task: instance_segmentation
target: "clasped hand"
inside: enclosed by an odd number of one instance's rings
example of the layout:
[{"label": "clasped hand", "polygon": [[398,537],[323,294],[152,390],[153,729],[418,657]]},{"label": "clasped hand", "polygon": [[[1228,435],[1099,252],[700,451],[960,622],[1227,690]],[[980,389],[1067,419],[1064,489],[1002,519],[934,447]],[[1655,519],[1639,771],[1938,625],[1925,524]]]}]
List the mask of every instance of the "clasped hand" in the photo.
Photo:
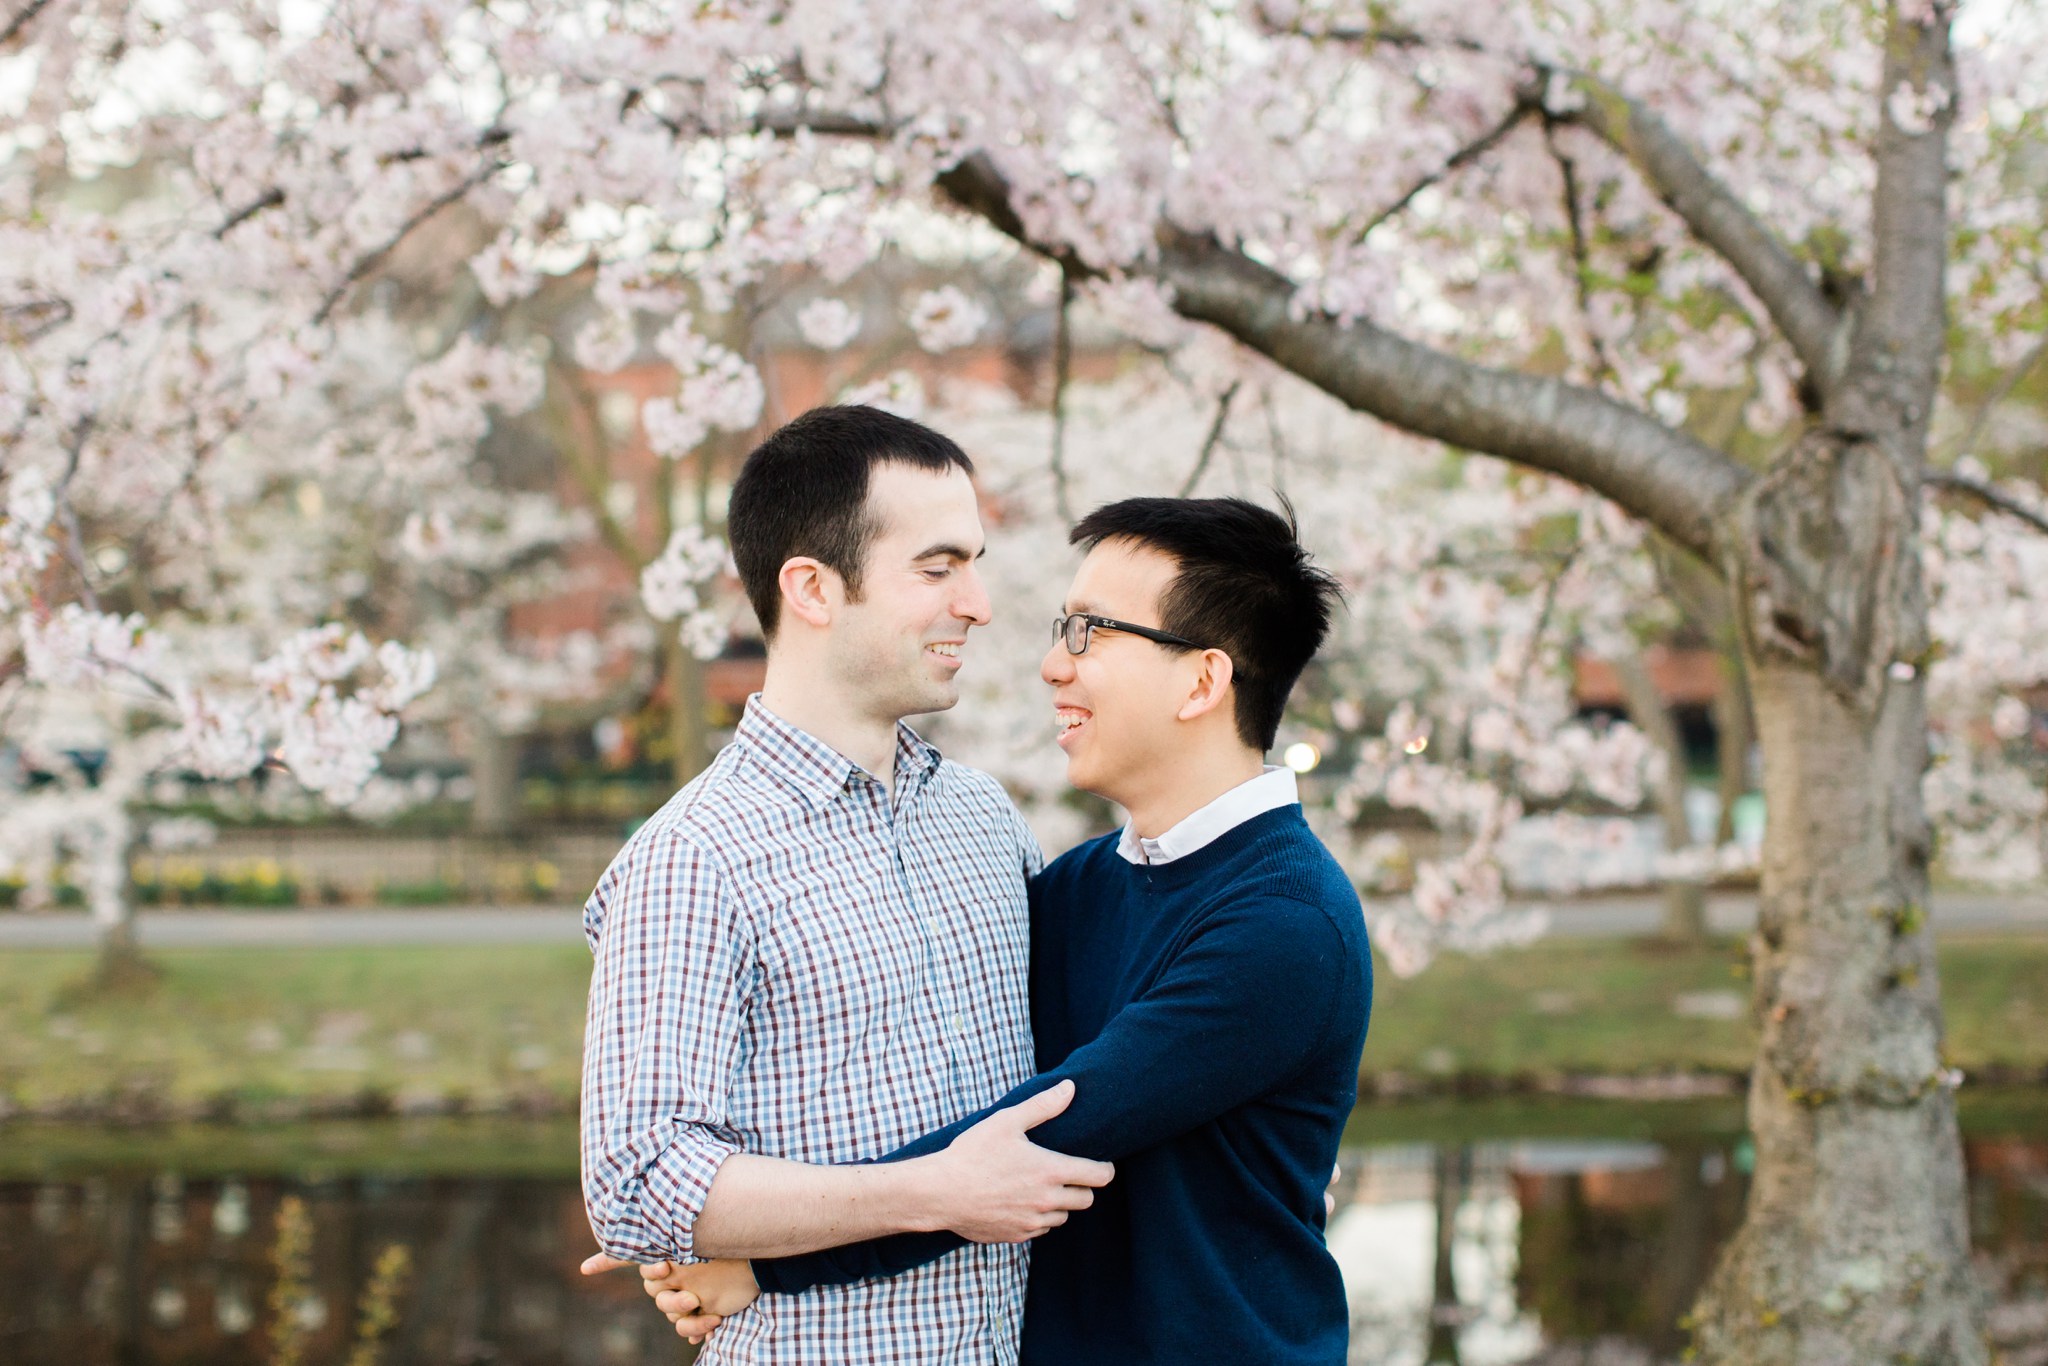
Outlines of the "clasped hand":
[{"label": "clasped hand", "polygon": [[[1074,1097],[1074,1083],[1064,1081],[970,1127],[941,1152],[903,1164],[919,1168],[915,1186],[926,1199],[923,1209],[905,1212],[905,1231],[946,1229],[979,1243],[1022,1243],[1043,1234],[1092,1204],[1095,1191],[1114,1177],[1113,1165],[1067,1156],[1032,1144],[1027,1131],[1063,1112]],[[696,1344],[761,1293],[748,1260],[717,1259],[683,1265],[665,1261],[638,1266],[644,1290],[681,1335]],[[585,1260],[581,1268],[585,1275],[602,1273],[632,1264],[599,1253]]]}]

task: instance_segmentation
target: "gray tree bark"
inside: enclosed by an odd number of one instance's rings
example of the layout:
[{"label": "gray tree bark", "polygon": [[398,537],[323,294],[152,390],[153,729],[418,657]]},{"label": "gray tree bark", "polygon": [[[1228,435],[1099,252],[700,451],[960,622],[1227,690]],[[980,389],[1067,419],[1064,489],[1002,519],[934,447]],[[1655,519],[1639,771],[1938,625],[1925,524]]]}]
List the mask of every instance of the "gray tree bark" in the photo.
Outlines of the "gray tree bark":
[{"label": "gray tree bark", "polygon": [[[1619,679],[1629,720],[1655,744],[1665,760],[1664,772],[1653,788],[1652,797],[1665,831],[1665,848],[1673,853],[1691,846],[1690,820],[1686,807],[1686,758],[1678,726],[1654,682],[1645,658],[1632,650],[1610,662]],[[1703,882],[1672,879],[1665,884],[1662,937],[1677,944],[1696,945],[1706,940],[1705,889]]]},{"label": "gray tree bark", "polygon": [[479,719],[470,730],[470,773],[475,792],[472,802],[470,825],[474,834],[500,836],[511,833],[518,822],[520,810],[519,769],[519,737],[503,734]]},{"label": "gray tree bark", "polygon": [[[1945,337],[1945,148],[1952,107],[1911,133],[1880,114],[1870,283],[1843,307],[1826,297],[1805,266],[1649,111],[1585,75],[1568,72],[1590,98],[1571,120],[1613,144],[1694,233],[1744,278],[1803,363],[1814,425],[1762,478],[1694,438],[1584,386],[1474,365],[1372,325],[1293,311],[1293,283],[1218,239],[1161,224],[1154,258],[1138,266],[1170,286],[1181,315],[1211,324],[1354,407],[1409,430],[1570,479],[1610,498],[1722,571],[1739,628],[1761,746],[1768,813],[1759,927],[1751,945],[1761,1042],[1748,1101],[1758,1160],[1744,1224],[1721,1259],[1695,1314],[1697,1361],[1732,1366],[1986,1362],[1984,1315],[1969,1259],[1962,1163],[1952,1092],[1943,1080],[1938,982],[1926,918],[1929,833],[1919,791],[1928,751],[1920,676],[1929,638],[1915,532],[1928,431]],[[1891,5],[1880,102],[1901,85],[1955,92],[1945,2],[1911,20]],[[1081,276],[1090,272],[1062,243],[1031,240],[992,158],[974,153],[938,179],[948,198]]]},{"label": "gray tree bark", "polygon": [[[1748,1105],[1759,1158],[1745,1221],[1700,1301],[1698,1344],[1703,1361],[1776,1363],[1983,1362],[1988,1358],[1979,1288],[1970,1268],[1962,1158],[1952,1091],[1943,1081],[1941,1008],[1927,905],[1931,837],[1920,790],[1928,759],[1922,666],[1930,645],[1916,531],[1927,438],[1945,335],[1945,131],[1954,111],[1943,108],[1930,131],[1900,129],[1886,113],[1879,136],[1872,287],[1851,318],[1852,336],[1838,381],[1825,384],[1821,421],[1743,499],[1722,530],[1763,756],[1766,829],[1759,924],[1751,947],[1761,1045]],[[1882,86],[1956,89],[1944,14],[1917,26],[1892,13]]]},{"label": "gray tree bark", "polygon": [[1722,654],[1719,687],[1713,703],[1719,773],[1718,789],[1719,807],[1716,831],[1716,845],[1727,845],[1735,839],[1735,805],[1750,789],[1750,752],[1754,737],[1746,672],[1742,667],[1738,649]]},{"label": "gray tree bark", "polygon": [[706,703],[703,666],[683,645],[672,630],[664,642],[664,667],[669,697],[669,740],[672,752],[672,774],[677,787],[684,785],[700,773],[708,762],[708,732],[705,720]]},{"label": "gray tree bark", "polygon": [[1471,1184],[1472,1150],[1468,1145],[1437,1145],[1433,1158],[1433,1189],[1435,1228],[1431,1305],[1428,1338],[1424,1358],[1428,1366],[1463,1366],[1459,1333],[1463,1318],[1453,1263],[1456,1240],[1455,1220]]}]

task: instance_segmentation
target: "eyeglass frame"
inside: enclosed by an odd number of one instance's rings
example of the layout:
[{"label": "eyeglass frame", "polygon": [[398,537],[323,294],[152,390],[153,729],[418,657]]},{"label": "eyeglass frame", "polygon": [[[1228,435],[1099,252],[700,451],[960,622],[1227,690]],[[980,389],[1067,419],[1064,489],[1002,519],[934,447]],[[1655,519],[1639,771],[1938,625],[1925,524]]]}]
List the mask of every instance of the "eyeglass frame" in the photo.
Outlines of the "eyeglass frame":
[{"label": "eyeglass frame", "polygon": [[[1214,647],[1205,646],[1181,636],[1153,628],[1133,624],[1088,612],[1070,612],[1057,617],[1054,623],[1056,640],[1065,645],[1071,657],[1086,653],[1092,631],[1096,629],[1105,629],[1132,634],[1157,643],[1181,647],[1191,650],[1203,651]],[[1080,649],[1075,649],[1067,638],[1067,623],[1078,618],[1086,624]]]}]

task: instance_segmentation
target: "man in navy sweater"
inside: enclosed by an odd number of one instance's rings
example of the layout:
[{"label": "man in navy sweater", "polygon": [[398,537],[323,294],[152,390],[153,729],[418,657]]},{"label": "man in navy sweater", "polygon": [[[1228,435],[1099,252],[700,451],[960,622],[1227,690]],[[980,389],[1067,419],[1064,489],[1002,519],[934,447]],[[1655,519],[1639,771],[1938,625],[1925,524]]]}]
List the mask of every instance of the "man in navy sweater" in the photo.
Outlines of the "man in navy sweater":
[{"label": "man in navy sweater", "polygon": [[[1153,499],[1113,503],[1082,520],[1070,539],[1087,549],[1043,664],[1071,782],[1122,805],[1130,823],[1059,858],[1031,885],[1031,1002],[1038,1074],[997,1103],[885,1156],[887,1161],[939,1151],[987,1115],[1069,1079],[1077,1085],[1069,1108],[1031,1131],[1034,1144],[1116,1164],[1117,1179],[1034,1245],[1021,1348],[1024,1363],[1176,1363],[1215,1353],[1278,1366],[1340,1366],[1349,1323],[1339,1272],[1324,1244],[1324,1188],[1351,1108],[1372,995],[1370,960],[1360,904],[1347,877],[1305,824],[1289,770],[1264,766],[1290,689],[1324,637],[1337,587],[1301,550],[1289,520],[1238,499]],[[962,1246],[957,1233],[904,1233],[795,1257],[688,1265],[647,1286],[685,1335],[699,1335],[761,1293],[790,1294],[903,1272]]]}]

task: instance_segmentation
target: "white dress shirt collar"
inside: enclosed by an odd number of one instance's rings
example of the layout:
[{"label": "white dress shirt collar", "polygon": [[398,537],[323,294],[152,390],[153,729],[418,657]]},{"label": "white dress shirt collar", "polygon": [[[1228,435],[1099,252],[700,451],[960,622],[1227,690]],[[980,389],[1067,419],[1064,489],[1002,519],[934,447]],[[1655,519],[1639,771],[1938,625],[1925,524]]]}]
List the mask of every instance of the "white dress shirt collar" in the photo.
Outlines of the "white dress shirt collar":
[{"label": "white dress shirt collar", "polygon": [[1233,787],[1155,838],[1139,837],[1129,822],[1123,828],[1116,852],[1133,864],[1163,864],[1195,852],[1242,823],[1269,811],[1299,802],[1296,776],[1291,769],[1268,765],[1260,775]]}]

